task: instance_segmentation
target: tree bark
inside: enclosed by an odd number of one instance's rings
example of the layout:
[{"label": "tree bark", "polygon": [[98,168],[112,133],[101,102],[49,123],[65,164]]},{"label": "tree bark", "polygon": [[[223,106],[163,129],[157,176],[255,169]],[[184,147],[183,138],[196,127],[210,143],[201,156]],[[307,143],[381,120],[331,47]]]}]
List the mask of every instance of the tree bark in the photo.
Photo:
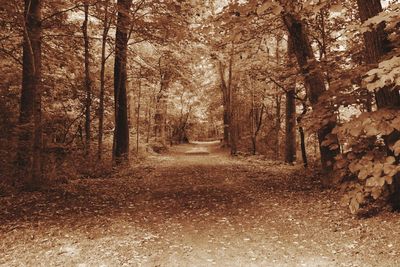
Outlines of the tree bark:
[{"label": "tree bark", "polygon": [[275,98],[276,107],[274,132],[275,146],[275,159],[278,160],[279,160],[280,156],[280,141],[279,136],[281,128],[281,96],[276,95]]},{"label": "tree bark", "polygon": [[225,78],[225,69],[221,61],[220,60],[218,70],[219,68],[220,82],[220,87],[222,92],[223,112],[223,146],[225,146],[229,147],[230,145],[230,121],[231,117],[230,110],[230,93],[229,89],[230,89],[226,83]]},{"label": "tree bark", "polygon": [[108,7],[109,1],[107,0],[105,3],[104,12],[105,12],[104,16],[103,27],[102,37],[101,54],[100,80],[100,84],[99,107],[99,122],[98,145],[98,159],[101,160],[103,151],[103,146],[104,124],[104,107],[105,85],[105,73],[106,59],[107,61],[106,54],[106,50],[107,38],[110,26],[109,20]]},{"label": "tree bark", "polygon": [[[284,13],[283,18],[293,44],[294,50],[299,67],[304,77],[309,99],[313,107],[316,106],[320,97],[326,90],[323,73],[319,69],[303,22],[292,14],[288,13]],[[318,130],[318,135],[319,147],[321,155],[321,159],[322,167],[325,172],[332,172],[335,158],[340,152],[339,148],[335,149],[331,149],[327,146],[323,146],[322,143],[327,138],[332,139],[338,144],[337,136],[331,133],[336,125],[336,118],[332,111],[332,118]]]},{"label": "tree bark", "polygon": [[302,158],[303,162],[303,166],[306,168],[308,167],[308,163],[306,147],[305,140],[305,135],[303,127],[300,125],[303,117],[307,112],[307,107],[304,101],[303,104],[303,109],[302,114],[298,117],[297,118],[297,123],[299,124],[299,128],[300,142]]},{"label": "tree bark", "polygon": [[140,120],[141,102],[141,95],[142,91],[141,76],[142,74],[141,69],[140,67],[139,76],[139,81],[138,96],[137,111],[136,124],[137,128],[136,139],[136,152],[138,155],[139,151],[139,146],[140,128]]},{"label": "tree bark", "polygon": [[42,96],[41,79],[42,75],[41,50],[41,43],[42,29],[41,20],[42,0],[25,0],[24,15],[25,21],[24,25],[23,54],[22,85],[19,124],[20,129],[17,156],[17,166],[19,173],[18,177],[22,178],[22,182],[26,189],[31,190],[37,189],[43,181],[42,172],[42,162],[41,157],[43,142],[42,143],[41,100]]},{"label": "tree bark", "polygon": [[86,96],[85,103],[85,151],[86,155],[90,155],[91,132],[91,106],[92,98],[91,93],[92,95],[91,84],[92,84],[90,76],[90,62],[89,45],[90,47],[88,32],[89,5],[88,0],[85,0],[84,5],[84,20],[82,28],[84,40],[84,53],[85,79],[84,77],[85,85]]},{"label": "tree bark", "polygon": [[129,128],[128,121],[127,98],[127,90],[126,86],[127,82],[127,50],[128,42],[129,22],[130,24],[129,15],[132,0],[118,0],[117,5],[118,10],[116,36],[114,74],[114,87],[115,109],[115,120],[114,143],[113,156],[115,164],[119,165],[129,160]]},{"label": "tree bark", "polygon": [[[296,82],[294,79],[290,81],[290,85],[286,93],[286,102],[285,123],[286,127],[285,128],[285,162],[292,164],[296,159],[296,103],[295,99],[296,89]],[[287,64],[288,68],[294,68],[293,59],[294,49],[291,41],[289,38],[288,43],[288,59]]]},{"label": "tree bark", "polygon": [[[363,34],[364,38],[365,48],[365,58],[367,64],[375,64],[379,63],[380,59],[391,50],[390,42],[387,35],[384,30],[386,24],[382,23],[375,29],[367,32]],[[378,109],[383,108],[396,108],[400,107],[400,95],[399,90],[394,89],[393,86],[388,85],[378,90],[375,94],[376,102]],[[357,1],[361,22],[364,22],[369,19],[377,15],[383,11],[380,0],[357,0]]]},{"label": "tree bark", "polygon": [[296,127],[296,111],[295,92],[295,88],[291,87],[286,93],[286,106],[285,123],[286,127],[285,128],[286,132],[285,137],[286,142],[285,147],[285,162],[292,164],[296,159],[296,135],[295,131]]}]

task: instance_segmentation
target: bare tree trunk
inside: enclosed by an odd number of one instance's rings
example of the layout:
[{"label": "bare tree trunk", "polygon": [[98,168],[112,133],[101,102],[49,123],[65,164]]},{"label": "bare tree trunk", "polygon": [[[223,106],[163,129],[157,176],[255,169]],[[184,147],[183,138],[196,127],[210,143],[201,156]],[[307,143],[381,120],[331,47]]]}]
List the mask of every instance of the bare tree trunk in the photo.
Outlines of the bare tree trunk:
[{"label": "bare tree trunk", "polygon": [[104,16],[103,27],[102,39],[101,54],[100,80],[100,84],[99,107],[99,122],[98,145],[98,159],[101,160],[103,151],[103,146],[104,124],[104,106],[105,84],[105,78],[106,54],[106,50],[107,38],[110,26],[109,20],[108,7],[109,1],[107,0],[105,3],[104,12],[105,12]]},{"label": "bare tree trunk", "polygon": [[251,149],[252,155],[255,155],[257,152],[257,147],[256,128],[256,123],[257,119],[256,116],[255,99],[255,95],[254,88],[251,83],[249,78],[249,83],[251,87],[251,111],[250,115],[251,131],[251,137],[252,145]]},{"label": "bare tree trunk", "polygon": [[152,100],[151,102],[151,97],[148,98],[150,98],[149,101],[150,104],[147,106],[147,110],[146,114],[147,118],[147,126],[146,143],[148,144],[150,140],[150,136],[152,124],[152,117],[151,106]]},{"label": "bare tree trunk", "polygon": [[222,63],[223,62],[219,62],[219,69],[220,79],[221,85],[220,85],[223,97],[223,135],[223,143],[224,141],[223,146],[225,146],[229,147],[230,145],[230,126],[231,122],[230,105],[230,89],[226,83],[225,78],[225,69]]},{"label": "bare tree trunk", "polygon": [[29,190],[34,190],[38,188],[43,181],[41,156],[43,143],[42,139],[41,104],[42,93],[41,82],[41,73],[42,69],[41,56],[41,38],[42,32],[41,19],[42,1],[38,0],[25,0],[24,18],[25,18],[24,28],[23,49],[23,59],[22,82],[21,101],[20,108],[19,125],[20,129],[17,156],[18,177],[22,178],[23,185]]},{"label": "bare tree trunk", "polygon": [[82,28],[84,39],[84,54],[85,76],[85,89],[86,93],[85,106],[85,151],[86,155],[90,155],[91,133],[91,93],[92,95],[91,88],[90,68],[90,64],[89,45],[90,47],[88,32],[89,5],[88,0],[85,0],[84,5],[84,20]]},{"label": "bare tree trunk", "polygon": [[[325,83],[322,72],[319,69],[303,22],[292,14],[286,12],[283,16],[284,22],[288,30],[291,39],[293,43],[294,51],[301,71],[304,77],[306,86],[309,91],[308,96],[313,107],[317,105],[319,97],[326,91]],[[332,116],[331,120],[320,128],[318,132],[319,149],[320,149],[322,167],[325,172],[332,172],[335,158],[340,152],[339,145],[337,149],[331,149],[327,146],[323,146],[322,142],[327,139],[332,139],[337,145],[339,142],[336,135],[332,134],[332,130],[336,127],[336,118],[332,111]]]},{"label": "bare tree trunk", "polygon": [[280,156],[280,141],[279,136],[281,128],[281,96],[275,96],[276,110],[276,112],[275,117],[276,115],[275,122],[274,130],[275,146],[275,154],[276,160],[279,160]]},{"label": "bare tree trunk", "polygon": [[[285,162],[292,164],[296,159],[296,103],[295,99],[296,91],[296,82],[294,78],[290,83],[290,85],[286,93],[286,103],[285,122],[286,128],[285,126],[286,131],[285,136]],[[289,38],[288,43],[288,60],[287,64],[288,68],[294,68],[293,59],[294,50],[293,45],[291,40]],[[303,133],[303,139],[304,137],[304,131]]]},{"label": "bare tree trunk", "polygon": [[140,128],[140,118],[141,100],[141,85],[142,87],[141,80],[141,69],[140,67],[139,76],[139,82],[138,95],[137,112],[136,124],[137,126],[136,143],[136,152],[139,153],[139,146]]},{"label": "bare tree trunk", "polygon": [[306,169],[308,166],[308,162],[306,148],[305,139],[305,135],[303,127],[300,125],[303,117],[306,114],[307,110],[305,103],[303,103],[303,109],[302,114],[298,117],[297,118],[297,122],[300,126],[299,127],[300,141],[302,158],[303,162],[303,165]]},{"label": "bare tree trunk", "polygon": [[128,121],[127,98],[127,92],[126,88],[127,78],[127,47],[128,43],[129,19],[129,14],[132,1],[130,0],[118,0],[117,4],[118,10],[116,36],[114,75],[114,88],[115,108],[115,112],[114,151],[113,149],[114,162],[118,165],[123,163],[129,160],[129,130]]},{"label": "bare tree trunk", "polygon": [[166,134],[165,136],[166,119],[165,114],[166,116],[166,101],[165,96],[161,96],[161,97],[156,105],[156,108],[154,118],[154,127],[155,139],[156,141],[162,143],[160,144],[166,145]]},{"label": "bare tree trunk", "polygon": [[286,142],[285,147],[285,162],[292,164],[296,159],[296,135],[295,131],[296,125],[296,113],[295,92],[295,88],[291,87],[286,93],[286,112],[285,116],[286,132],[285,138]]},{"label": "bare tree trunk", "polygon": [[234,62],[235,46],[234,41],[232,41],[229,61],[228,74],[228,84],[227,86],[229,103],[228,108],[229,106],[229,142],[231,150],[231,155],[237,155],[238,133],[238,121],[236,101],[236,96],[235,92],[236,88],[233,85],[233,66]]}]

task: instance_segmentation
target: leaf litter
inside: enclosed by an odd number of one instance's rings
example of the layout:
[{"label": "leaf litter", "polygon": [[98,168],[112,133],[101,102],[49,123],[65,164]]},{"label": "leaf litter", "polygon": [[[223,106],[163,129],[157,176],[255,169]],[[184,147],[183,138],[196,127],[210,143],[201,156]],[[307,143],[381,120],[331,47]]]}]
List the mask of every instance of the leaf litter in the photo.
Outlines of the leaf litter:
[{"label": "leaf litter", "polygon": [[371,218],[357,218],[339,205],[340,197],[337,191],[324,189],[315,175],[299,166],[292,166],[256,157],[242,157],[232,158],[216,147],[208,147],[209,154],[185,154],[196,149],[196,145],[175,146],[167,155],[149,157],[145,162],[135,163],[129,170],[104,179],[90,179],[74,180],[67,184],[54,186],[43,191],[0,198],[0,266],[7,266],[175,266],[399,266],[400,237],[400,222],[398,214],[383,212]]}]

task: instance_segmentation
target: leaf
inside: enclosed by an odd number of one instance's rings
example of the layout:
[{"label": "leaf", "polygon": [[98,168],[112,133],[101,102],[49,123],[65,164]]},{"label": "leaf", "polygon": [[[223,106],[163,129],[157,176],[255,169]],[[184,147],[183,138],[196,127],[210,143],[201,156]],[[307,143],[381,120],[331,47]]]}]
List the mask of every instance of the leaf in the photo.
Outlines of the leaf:
[{"label": "leaf", "polygon": [[377,179],[377,184],[381,187],[383,187],[385,183],[385,178],[383,177],[381,177]]},{"label": "leaf", "polygon": [[380,177],[382,173],[383,168],[383,164],[382,163],[378,163],[374,165],[373,169],[373,173],[372,173],[374,177]]},{"label": "leaf", "polygon": [[275,14],[273,15],[279,15],[283,10],[282,6],[278,5],[276,5],[273,9],[273,11],[271,11]]},{"label": "leaf", "polygon": [[380,188],[376,187],[374,187],[371,192],[372,197],[375,199],[375,200],[379,198],[382,192],[382,190]]},{"label": "leaf", "polygon": [[392,156],[388,156],[390,157],[387,157],[385,163],[390,164],[391,164],[395,163],[396,159]]},{"label": "leaf", "polygon": [[375,136],[379,134],[380,133],[376,127],[372,124],[370,124],[365,127],[365,131],[368,136]]},{"label": "leaf", "polygon": [[242,35],[243,34],[239,33],[235,35],[233,41],[236,43],[240,41],[242,37]]},{"label": "leaf", "polygon": [[356,198],[352,198],[352,199],[349,206],[350,210],[351,213],[354,214],[358,211],[360,206],[359,207],[359,203]]},{"label": "leaf", "polygon": [[335,4],[337,5],[333,5],[329,8],[331,12],[341,12],[343,9],[343,5],[341,4]]},{"label": "leaf", "polygon": [[350,202],[350,196],[347,194],[346,194],[341,198],[340,203],[340,205],[343,207],[348,206]]},{"label": "leaf", "polygon": [[[391,124],[392,124],[392,125],[396,130],[400,131],[400,116],[397,117],[393,120]],[[399,140],[398,142],[400,142]]]},{"label": "leaf", "polygon": [[400,154],[400,140],[399,140],[393,145],[392,149],[394,153],[395,156],[399,156]]},{"label": "leaf", "polygon": [[273,4],[271,0],[270,2],[269,0],[267,1],[259,7],[257,9],[257,14],[260,15],[265,12],[268,8],[272,7]]},{"label": "leaf", "polygon": [[358,203],[363,203],[364,201],[364,196],[362,192],[358,192],[356,195],[356,199]]},{"label": "leaf", "polygon": [[343,168],[347,165],[347,161],[343,159],[338,160],[336,162],[336,166],[338,169],[342,169]]},{"label": "leaf", "polygon": [[339,148],[339,145],[338,144],[334,144],[329,147],[330,149],[331,150],[335,150]]},{"label": "leaf", "polygon": [[384,176],[384,178],[387,184],[391,185],[393,182],[393,177],[391,176]]},{"label": "leaf", "polygon": [[358,175],[358,178],[361,180],[365,180],[369,175],[369,174],[366,169],[362,169]]},{"label": "leaf", "polygon": [[397,172],[396,167],[395,165],[386,163],[385,162],[383,170],[386,175],[388,175],[392,176]]},{"label": "leaf", "polygon": [[359,165],[357,161],[354,161],[349,164],[349,168],[350,172],[355,173],[360,170],[361,165],[360,164]]},{"label": "leaf", "polygon": [[361,134],[362,128],[359,126],[351,128],[349,132],[350,134],[351,135],[355,137],[357,137]]},{"label": "leaf", "polygon": [[377,184],[376,177],[372,177],[366,180],[366,186],[369,187],[375,187]]}]

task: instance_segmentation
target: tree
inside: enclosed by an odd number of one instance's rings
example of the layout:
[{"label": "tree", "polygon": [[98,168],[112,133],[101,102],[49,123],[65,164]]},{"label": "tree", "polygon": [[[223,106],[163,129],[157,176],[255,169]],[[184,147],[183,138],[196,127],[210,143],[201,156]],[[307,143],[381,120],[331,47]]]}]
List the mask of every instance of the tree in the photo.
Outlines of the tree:
[{"label": "tree", "polygon": [[90,46],[88,33],[89,11],[89,4],[88,0],[85,0],[84,5],[84,21],[82,27],[83,36],[84,40],[84,53],[85,77],[84,79],[86,95],[85,104],[85,148],[87,156],[90,152],[91,134],[91,113],[92,91],[91,86],[92,84],[90,74],[90,56],[89,52]]},{"label": "tree", "polygon": [[100,83],[99,106],[99,115],[98,138],[98,148],[97,155],[98,159],[102,159],[103,149],[104,123],[104,112],[105,84],[106,62],[108,58],[106,54],[106,50],[107,40],[109,32],[111,25],[112,17],[109,10],[109,0],[105,0],[104,5],[104,12],[102,28],[103,28],[101,38],[102,42],[101,43],[101,53],[100,76]]},{"label": "tree", "polygon": [[[300,70],[304,77],[306,87],[309,91],[308,97],[313,107],[316,107],[320,98],[326,90],[324,78],[320,70],[310,43],[307,33],[305,24],[295,15],[289,12],[285,12],[283,15],[283,20],[294,46],[294,51]],[[324,122],[318,130],[318,137],[321,156],[321,161],[323,170],[328,172],[332,171],[335,158],[340,153],[337,137],[331,133],[336,125],[336,116],[333,114],[328,114],[329,118]],[[329,144],[334,144],[333,148],[322,143],[329,140]]]},{"label": "tree", "polygon": [[129,14],[132,1],[130,0],[118,0],[117,5],[118,12],[117,19],[117,25],[115,43],[115,53],[114,76],[115,119],[114,143],[113,148],[113,156],[114,160],[117,165],[122,163],[128,161],[129,147],[129,130],[128,119],[127,96],[127,59],[128,37],[130,26]]},{"label": "tree", "polygon": [[[296,158],[296,98],[295,100],[296,94],[296,82],[293,78],[290,83],[289,87],[285,94],[286,96],[286,102],[285,123],[286,127],[285,128],[286,133],[285,136],[285,161],[288,163],[293,163]],[[293,59],[292,61],[293,53],[293,45],[289,39],[288,41],[288,50],[287,54],[288,60],[287,61],[288,68],[293,68]]]},{"label": "tree", "polygon": [[19,125],[19,146],[17,158],[17,168],[25,186],[29,189],[36,189],[42,181],[42,162],[41,158],[42,146],[42,111],[41,107],[42,93],[41,83],[42,71],[42,54],[41,49],[42,27],[41,22],[42,0],[25,0],[24,17],[25,19],[23,28],[24,32],[23,39],[23,61],[22,84]]}]

